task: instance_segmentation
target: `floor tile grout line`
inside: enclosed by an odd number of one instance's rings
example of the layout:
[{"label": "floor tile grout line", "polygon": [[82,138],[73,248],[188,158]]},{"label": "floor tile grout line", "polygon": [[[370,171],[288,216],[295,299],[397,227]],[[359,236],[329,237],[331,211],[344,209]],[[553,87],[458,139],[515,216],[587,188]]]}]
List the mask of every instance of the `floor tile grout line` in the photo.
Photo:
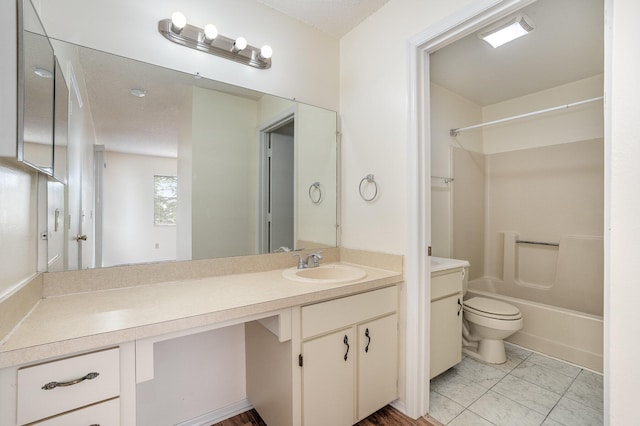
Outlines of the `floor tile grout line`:
[{"label": "floor tile grout line", "polygon": [[[563,392],[558,400],[551,409],[545,418],[544,421],[546,421],[549,417],[553,411],[558,405],[560,402],[565,396],[568,391],[582,371],[582,369],[580,369],[580,371],[572,381],[570,385]],[[555,421],[559,423],[561,422],[554,420]]]}]

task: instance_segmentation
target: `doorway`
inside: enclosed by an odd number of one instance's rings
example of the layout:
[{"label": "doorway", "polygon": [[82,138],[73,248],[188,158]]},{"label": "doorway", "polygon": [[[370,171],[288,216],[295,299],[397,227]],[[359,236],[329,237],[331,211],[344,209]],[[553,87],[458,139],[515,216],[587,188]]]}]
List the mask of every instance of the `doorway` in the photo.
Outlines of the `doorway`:
[{"label": "doorway", "polygon": [[260,222],[260,253],[268,253],[288,251],[295,249],[295,197],[294,192],[295,170],[294,164],[295,154],[295,120],[293,114],[271,124],[260,132],[260,185],[261,205],[259,218]]},{"label": "doorway", "polygon": [[430,307],[426,295],[430,294],[430,259],[426,254],[431,244],[431,194],[430,185],[425,185],[433,174],[431,168],[431,134],[434,123],[430,120],[431,97],[429,67],[431,54],[457,40],[507,16],[534,2],[530,0],[496,1],[473,3],[409,40],[413,53],[409,55],[408,66],[410,70],[410,93],[408,157],[408,218],[407,251],[405,259],[405,280],[407,284],[407,354],[407,369],[414,372],[415,377],[407,375],[407,411],[415,415],[429,412],[428,374],[429,370],[429,349]]}]

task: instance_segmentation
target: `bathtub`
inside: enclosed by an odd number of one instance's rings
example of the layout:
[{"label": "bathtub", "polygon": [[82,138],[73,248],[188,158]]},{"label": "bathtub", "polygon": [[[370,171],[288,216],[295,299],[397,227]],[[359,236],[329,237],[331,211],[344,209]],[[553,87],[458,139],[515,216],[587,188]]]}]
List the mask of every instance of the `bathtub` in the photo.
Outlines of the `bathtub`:
[{"label": "bathtub", "polygon": [[[507,341],[544,354],[561,359],[600,373],[603,371],[603,316],[591,313],[583,312],[536,301],[535,292],[530,289],[521,289],[528,294],[518,295],[513,286],[506,285],[501,281],[485,277],[469,281],[465,299],[477,296],[485,297],[506,302],[518,307],[524,318],[524,328],[511,336]],[[510,291],[510,295],[500,294]]]}]

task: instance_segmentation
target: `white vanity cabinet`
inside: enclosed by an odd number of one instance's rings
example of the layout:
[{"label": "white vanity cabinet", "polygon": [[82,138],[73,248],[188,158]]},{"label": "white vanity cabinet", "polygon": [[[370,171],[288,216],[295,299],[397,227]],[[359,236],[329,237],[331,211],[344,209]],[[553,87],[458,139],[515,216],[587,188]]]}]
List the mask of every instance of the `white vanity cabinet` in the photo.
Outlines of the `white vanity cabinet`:
[{"label": "white vanity cabinet", "polygon": [[463,314],[462,309],[464,268],[456,268],[442,271],[433,272],[431,278],[431,312],[430,317],[431,321],[430,342],[430,378],[435,377],[461,361],[462,351],[462,320]]},{"label": "white vanity cabinet", "polygon": [[[23,425],[68,412],[65,424],[72,425],[72,418],[90,419],[88,424],[119,425],[119,416],[113,417],[111,422],[106,421],[105,411],[97,403],[112,400],[108,405],[113,410],[114,405],[119,410],[118,397],[120,393],[120,357],[118,347],[22,368],[17,371],[17,424]],[[51,425],[60,423],[61,418],[53,418],[53,420],[41,423]],[[97,404],[79,414],[73,411],[93,404]]]},{"label": "white vanity cabinet", "polygon": [[292,308],[292,341],[280,342],[274,334],[258,323],[248,323],[245,328],[247,367],[247,396],[266,423],[281,426],[299,425],[310,426],[318,425],[351,426],[397,398],[398,340],[398,286],[392,286],[323,302]]},{"label": "white vanity cabinet", "polygon": [[302,396],[302,422],[303,426],[322,425],[351,425],[364,418],[397,398],[397,373],[398,351],[397,322],[397,288],[396,286],[303,307],[301,315],[302,333],[301,356]]}]

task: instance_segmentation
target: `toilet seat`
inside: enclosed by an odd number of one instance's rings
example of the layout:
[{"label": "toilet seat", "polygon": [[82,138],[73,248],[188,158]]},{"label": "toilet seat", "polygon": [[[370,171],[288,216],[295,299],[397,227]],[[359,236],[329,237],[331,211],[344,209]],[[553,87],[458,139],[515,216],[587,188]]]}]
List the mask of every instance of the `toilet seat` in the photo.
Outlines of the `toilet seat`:
[{"label": "toilet seat", "polygon": [[482,317],[500,320],[517,320],[523,318],[518,308],[510,304],[492,299],[481,297],[474,297],[468,300],[465,300],[463,306],[465,311]]}]

